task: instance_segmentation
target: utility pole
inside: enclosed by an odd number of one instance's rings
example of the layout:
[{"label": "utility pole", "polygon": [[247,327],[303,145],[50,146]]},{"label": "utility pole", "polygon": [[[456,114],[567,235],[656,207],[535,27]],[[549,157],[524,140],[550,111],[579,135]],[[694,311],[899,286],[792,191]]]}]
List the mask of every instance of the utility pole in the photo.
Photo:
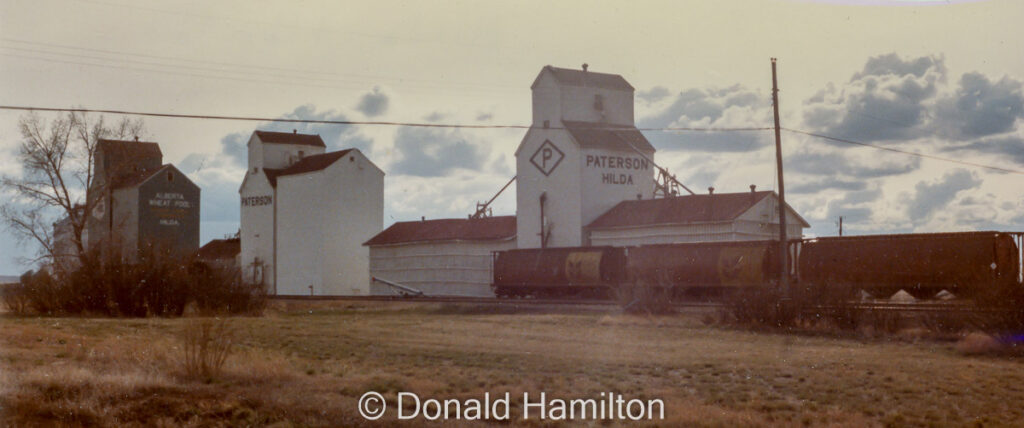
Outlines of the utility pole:
[{"label": "utility pole", "polygon": [[839,216],[839,236],[842,237],[843,235],[843,216]]},{"label": "utility pole", "polygon": [[780,256],[781,269],[780,276],[780,285],[784,298],[788,298],[791,296],[789,282],[789,261],[786,218],[786,208],[783,175],[783,168],[779,111],[778,89],[776,69],[776,58],[771,58],[773,88],[772,93],[774,116],[774,124],[777,168],[778,174],[779,192]]}]

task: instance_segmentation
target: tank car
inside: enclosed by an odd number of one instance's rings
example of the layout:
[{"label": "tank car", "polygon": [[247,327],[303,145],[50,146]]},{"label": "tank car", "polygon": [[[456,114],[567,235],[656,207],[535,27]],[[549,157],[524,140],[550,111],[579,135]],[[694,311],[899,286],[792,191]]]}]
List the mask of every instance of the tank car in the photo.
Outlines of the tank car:
[{"label": "tank car", "polygon": [[944,289],[962,297],[974,296],[984,287],[1009,287],[1017,284],[1020,266],[1018,248],[1011,234],[998,232],[965,232],[955,233],[874,235],[845,237],[829,237],[806,240],[802,243],[798,265],[801,283],[816,287],[851,287],[864,290],[878,297],[888,296],[902,289],[919,298],[929,298]]},{"label": "tank car", "polygon": [[493,261],[494,291],[498,297],[588,297],[603,298],[609,296],[610,291],[624,280],[625,250],[620,247],[574,247],[570,248],[520,249],[495,252]]},{"label": "tank car", "polygon": [[702,295],[717,295],[740,288],[772,286],[777,282],[780,267],[777,241],[737,241],[731,242],[709,242],[647,245],[628,248],[627,268],[632,286],[652,287],[668,291],[673,298]]}]

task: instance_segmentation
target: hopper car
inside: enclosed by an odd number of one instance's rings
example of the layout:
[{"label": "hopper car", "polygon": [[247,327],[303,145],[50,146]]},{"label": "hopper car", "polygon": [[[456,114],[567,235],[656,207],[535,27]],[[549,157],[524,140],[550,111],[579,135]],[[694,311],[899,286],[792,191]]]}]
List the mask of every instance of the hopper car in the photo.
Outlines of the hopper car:
[{"label": "hopper car", "polygon": [[[611,297],[640,286],[658,288],[674,299],[695,296],[713,296],[744,288],[777,286],[781,268],[778,241],[731,241],[624,246],[522,249],[494,252],[492,289],[498,297]],[[1021,286],[1021,233],[995,232],[965,232],[959,233],[910,234],[835,237],[795,240],[789,243],[791,281],[798,287],[820,289],[832,287],[863,290],[877,297],[885,297],[904,289],[919,298],[929,298],[944,289],[960,297],[968,297],[986,289]]]}]

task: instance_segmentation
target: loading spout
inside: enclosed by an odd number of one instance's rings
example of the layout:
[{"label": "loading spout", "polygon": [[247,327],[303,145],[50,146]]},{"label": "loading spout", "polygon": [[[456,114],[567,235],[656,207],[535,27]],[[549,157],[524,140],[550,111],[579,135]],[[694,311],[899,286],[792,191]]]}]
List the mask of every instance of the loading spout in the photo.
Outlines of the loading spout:
[{"label": "loading spout", "polygon": [[396,289],[400,290],[401,294],[405,295],[407,294],[417,296],[425,296],[425,294],[420,290],[407,286],[391,281],[376,277],[372,277],[372,281],[381,283]]}]

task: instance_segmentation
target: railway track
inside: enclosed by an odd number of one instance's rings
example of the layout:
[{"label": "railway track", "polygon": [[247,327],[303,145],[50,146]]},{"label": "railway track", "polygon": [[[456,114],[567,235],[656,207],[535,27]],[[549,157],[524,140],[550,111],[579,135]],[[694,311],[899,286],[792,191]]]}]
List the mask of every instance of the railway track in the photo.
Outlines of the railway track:
[{"label": "railway track", "polygon": [[[277,301],[335,301],[368,302],[425,303],[437,303],[523,307],[532,306],[540,307],[547,306],[551,307],[598,308],[613,310],[621,307],[620,303],[612,300],[550,299],[525,298],[503,299],[490,297],[446,296],[407,296],[396,295],[392,296],[272,296],[271,299]],[[903,303],[881,302],[857,302],[842,306],[824,305],[808,307],[802,310],[810,312],[846,309],[861,311],[896,312],[907,313],[976,312],[980,311],[968,303],[960,302],[935,302]],[[676,308],[708,309],[721,308],[726,305],[718,302],[673,302],[672,306]]]},{"label": "railway track", "polygon": [[395,295],[393,296],[272,296],[270,299],[284,301],[288,300],[309,301],[344,301],[367,302],[396,302],[419,303],[448,303],[471,304],[512,304],[535,305],[605,305],[609,306],[616,305],[614,301],[559,299],[500,299],[492,297],[448,296],[407,296]]}]

